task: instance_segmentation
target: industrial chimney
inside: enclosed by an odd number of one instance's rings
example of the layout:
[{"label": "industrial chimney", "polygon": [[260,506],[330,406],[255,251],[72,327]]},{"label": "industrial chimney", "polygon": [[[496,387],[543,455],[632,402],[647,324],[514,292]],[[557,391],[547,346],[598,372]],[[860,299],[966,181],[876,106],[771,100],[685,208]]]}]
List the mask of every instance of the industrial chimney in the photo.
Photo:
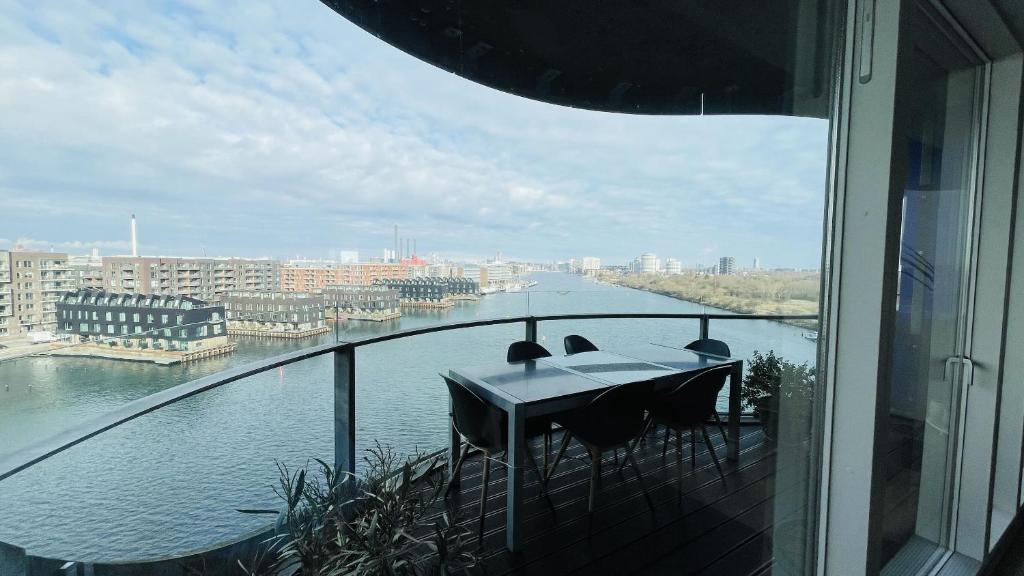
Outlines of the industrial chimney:
[{"label": "industrial chimney", "polygon": [[131,235],[131,248],[133,257],[138,257],[137,244],[136,219],[134,214],[132,214],[131,217],[130,231]]}]

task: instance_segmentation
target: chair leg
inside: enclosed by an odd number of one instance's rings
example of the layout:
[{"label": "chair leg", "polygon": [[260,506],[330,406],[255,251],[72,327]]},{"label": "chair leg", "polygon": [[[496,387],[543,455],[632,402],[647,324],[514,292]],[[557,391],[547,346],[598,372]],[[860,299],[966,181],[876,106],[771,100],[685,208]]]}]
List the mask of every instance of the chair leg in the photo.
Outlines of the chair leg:
[{"label": "chair leg", "polygon": [[677,444],[675,452],[676,458],[677,480],[677,486],[680,498],[680,502],[682,501],[683,493],[683,455],[681,441],[681,434],[677,429],[676,434]]},{"label": "chair leg", "polygon": [[726,430],[720,416],[716,410],[714,413],[714,418],[717,426],[722,436],[723,440],[728,441],[728,437],[726,433]]},{"label": "chair leg", "polygon": [[624,457],[624,462],[629,461],[634,470],[646,500],[651,511],[654,513],[655,509],[644,482],[642,474],[633,454],[631,449],[629,450]]},{"label": "chair leg", "polygon": [[486,508],[490,468],[490,460],[485,453],[484,458],[480,506],[478,536],[478,542],[482,542],[484,524]]},{"label": "chair leg", "polygon": [[[638,438],[634,439],[632,442],[627,444],[626,449],[626,453],[631,453],[635,450],[637,446],[644,444],[644,440],[652,423],[652,421],[649,417],[644,426],[643,430]],[[618,471],[620,474],[627,462],[625,456],[618,467]]]},{"label": "chair leg", "polygon": [[600,477],[600,465],[601,453],[597,449],[590,451],[590,454],[592,463],[591,466],[591,478],[588,505],[588,513],[592,515],[594,507],[596,487]]},{"label": "chair leg", "polygon": [[667,452],[670,430],[670,428],[667,424],[666,427],[663,442],[663,447],[662,458],[665,458]]},{"label": "chair leg", "polygon": [[705,443],[708,449],[715,466],[718,472],[723,483],[725,482],[725,477],[719,461],[715,452],[714,448],[706,431],[702,425],[702,430],[704,438]]},{"label": "chair leg", "polygon": [[524,451],[534,472],[537,475],[540,486],[540,490],[542,494],[545,492],[544,482],[545,478],[538,467],[536,460],[528,446],[524,450]]},{"label": "chair leg", "polygon": [[551,466],[548,470],[544,482],[545,488],[566,450],[571,439],[571,435],[567,429],[564,434],[561,446]]},{"label": "chair leg", "polygon": [[543,441],[543,471],[545,475],[549,464],[549,453],[551,448],[552,438],[552,433],[549,426],[548,431],[544,434]]},{"label": "chair leg", "polygon": [[690,431],[690,437],[691,443],[690,441],[691,453],[691,466],[695,469],[696,446],[695,441],[696,440],[695,433],[695,428],[691,426]]},{"label": "chair leg", "polygon": [[459,476],[461,471],[461,468],[466,458],[469,451],[469,445],[465,444],[462,449],[460,456],[452,472],[448,485],[445,490],[444,498],[447,498],[452,487]]}]

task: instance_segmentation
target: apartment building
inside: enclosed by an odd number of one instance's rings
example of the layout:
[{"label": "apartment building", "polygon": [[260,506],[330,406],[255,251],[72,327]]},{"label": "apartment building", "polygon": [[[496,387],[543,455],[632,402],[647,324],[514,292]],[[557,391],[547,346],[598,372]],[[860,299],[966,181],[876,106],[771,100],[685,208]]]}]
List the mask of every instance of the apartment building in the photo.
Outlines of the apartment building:
[{"label": "apartment building", "polygon": [[267,335],[301,333],[325,329],[324,298],[320,294],[252,291],[233,291],[225,294],[222,298],[231,333],[248,334],[263,333]]},{"label": "apartment building", "polygon": [[208,301],[215,300],[227,292],[242,290],[249,291],[278,291],[279,285],[280,264],[277,260],[265,259],[155,257],[114,256],[102,258],[103,288],[110,292],[174,295],[186,296]]},{"label": "apartment building", "polygon": [[183,351],[227,345],[224,307],[217,303],[212,304],[188,297],[115,293],[83,289],[59,295],[56,306],[60,332],[77,336],[81,342],[101,343],[113,347]]},{"label": "apartment building", "polygon": [[337,285],[349,285],[368,286],[380,279],[404,279],[410,277],[410,266],[404,264],[371,262],[367,263],[327,265],[319,266],[285,265],[280,268],[280,289],[284,292],[312,292],[322,290],[328,286]]},{"label": "apartment building", "polygon": [[0,252],[0,338],[14,338],[38,331],[55,331],[57,326],[56,304],[62,294],[72,287],[66,253],[13,250]]},{"label": "apartment building", "polygon": [[400,294],[398,290],[387,286],[378,284],[369,286],[342,285],[338,286],[329,286],[323,290],[324,303],[327,312],[352,319],[360,319],[377,320],[394,318],[400,316]]}]

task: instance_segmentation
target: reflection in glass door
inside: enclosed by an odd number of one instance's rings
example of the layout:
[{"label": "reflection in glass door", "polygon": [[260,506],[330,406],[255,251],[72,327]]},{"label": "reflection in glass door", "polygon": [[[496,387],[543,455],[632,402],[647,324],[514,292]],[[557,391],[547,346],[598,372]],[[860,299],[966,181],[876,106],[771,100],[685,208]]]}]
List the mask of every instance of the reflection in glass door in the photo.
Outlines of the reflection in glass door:
[{"label": "reflection in glass door", "polygon": [[961,394],[969,282],[974,163],[980,67],[941,20],[912,1],[909,35],[913,42],[904,81],[899,84],[897,109],[902,111],[902,142],[906,171],[902,202],[896,316],[890,331],[893,338],[889,409],[884,425],[887,433],[882,545],[885,574],[914,573],[939,555],[949,544],[954,509],[958,420]]}]

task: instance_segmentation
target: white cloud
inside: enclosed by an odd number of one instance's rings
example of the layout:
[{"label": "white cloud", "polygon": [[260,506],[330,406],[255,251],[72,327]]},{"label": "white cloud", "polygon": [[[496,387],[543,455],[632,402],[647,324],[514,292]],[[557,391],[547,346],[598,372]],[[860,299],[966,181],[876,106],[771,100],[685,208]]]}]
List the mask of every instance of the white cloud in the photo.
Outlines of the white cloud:
[{"label": "white cloud", "polygon": [[813,266],[818,257],[827,125],[819,120],[756,117],[680,118],[604,114],[552,106],[496,92],[433,68],[371,37],[317,2],[186,2],[159,10],[151,3],[124,2],[112,6],[79,0],[74,5],[9,4],[0,15],[0,147],[0,234],[50,238],[73,247],[124,233],[128,214],[135,211],[148,244],[160,253],[226,253],[323,254],[341,245],[372,252],[390,243],[391,224],[397,222],[428,251],[510,252],[545,259],[593,253],[614,261],[648,249],[693,262],[713,234],[714,244],[741,257],[750,250],[751,231],[778,238],[779,258]]}]

